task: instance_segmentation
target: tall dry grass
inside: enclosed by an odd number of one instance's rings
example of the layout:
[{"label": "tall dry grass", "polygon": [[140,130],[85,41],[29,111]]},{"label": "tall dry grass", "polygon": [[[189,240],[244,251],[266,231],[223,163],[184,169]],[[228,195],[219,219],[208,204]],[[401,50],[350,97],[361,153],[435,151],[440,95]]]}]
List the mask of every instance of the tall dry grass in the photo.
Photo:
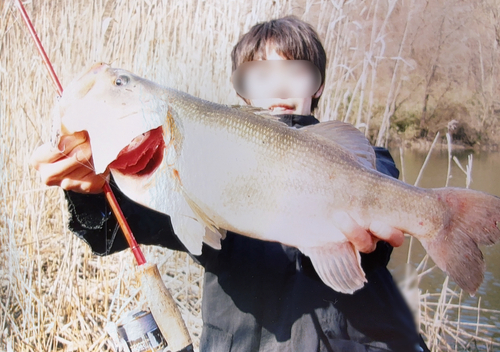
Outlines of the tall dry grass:
[{"label": "tall dry grass", "polygon": [[[120,0],[63,1],[27,1],[26,8],[64,86],[81,71],[96,62],[104,61],[167,85],[209,100],[228,104],[239,103],[230,84],[230,51],[240,35],[258,21],[294,14],[314,25],[322,37],[329,56],[326,87],[317,115],[325,119],[355,116],[359,126],[369,126],[377,92],[377,68],[385,62],[396,63],[384,51],[388,22],[398,1],[267,1],[263,0],[245,1],[132,1]],[[56,95],[43,65],[11,0],[4,0],[0,6],[0,206],[0,351],[98,351],[109,350],[104,326],[125,311],[140,304],[131,255],[126,252],[103,258],[93,256],[87,246],[66,230],[66,205],[61,190],[44,187],[28,164],[30,155],[37,146],[50,138],[50,110]],[[158,264],[167,286],[172,290],[197,346],[201,329],[200,311],[202,272],[186,255],[156,248],[146,248],[147,259]],[[354,20],[360,12],[372,26],[360,29],[361,23]],[[369,47],[370,51],[361,56],[352,47]],[[363,73],[353,81],[353,71],[365,66]],[[396,74],[394,89],[398,87],[401,71]],[[387,96],[388,112],[395,101]],[[428,326],[425,319],[421,319],[424,332]]]}]

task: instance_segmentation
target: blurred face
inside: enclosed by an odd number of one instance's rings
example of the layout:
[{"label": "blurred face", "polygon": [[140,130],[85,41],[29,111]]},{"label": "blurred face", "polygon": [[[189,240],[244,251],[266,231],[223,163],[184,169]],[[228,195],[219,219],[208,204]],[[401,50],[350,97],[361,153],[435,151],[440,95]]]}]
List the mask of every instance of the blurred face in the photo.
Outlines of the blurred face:
[{"label": "blurred face", "polygon": [[311,107],[312,99],[320,96],[322,92],[322,87],[320,87],[321,77],[318,69],[312,62],[300,60],[287,60],[281,56],[272,48],[268,48],[266,52],[267,59],[242,63],[233,74],[233,83],[236,90],[250,105],[269,110],[272,115],[287,114],[307,115],[311,114]]}]

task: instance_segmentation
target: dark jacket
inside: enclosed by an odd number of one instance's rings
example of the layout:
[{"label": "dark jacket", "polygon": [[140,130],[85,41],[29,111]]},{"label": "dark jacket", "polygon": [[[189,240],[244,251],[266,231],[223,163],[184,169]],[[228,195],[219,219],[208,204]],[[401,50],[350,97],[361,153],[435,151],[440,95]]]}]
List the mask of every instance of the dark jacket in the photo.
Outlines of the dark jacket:
[{"label": "dark jacket", "polygon": [[[202,313],[204,324],[199,351],[240,351],[244,352],[257,351],[420,351],[419,344],[425,347],[417,332],[412,315],[409,310],[386,267],[393,247],[384,242],[379,242],[375,251],[369,254],[362,254],[362,266],[366,273],[368,282],[363,288],[351,295],[335,292],[319,279],[309,259],[297,249],[276,243],[260,241],[233,233],[228,233],[220,251],[204,245],[202,255],[193,258],[205,268]],[[70,229],[91,246],[94,253],[102,256],[128,248],[124,238],[102,195],[84,195],[67,191],[70,213]],[[176,250],[186,251],[174,233],[168,216],[138,205],[127,198],[115,186],[115,194],[139,243],[159,245]],[[389,152],[382,148],[375,148],[378,170],[397,178],[399,173]],[[313,116],[286,115],[281,120],[292,126],[299,127],[319,122]],[[297,217],[301,215],[301,209],[296,209]]]}]

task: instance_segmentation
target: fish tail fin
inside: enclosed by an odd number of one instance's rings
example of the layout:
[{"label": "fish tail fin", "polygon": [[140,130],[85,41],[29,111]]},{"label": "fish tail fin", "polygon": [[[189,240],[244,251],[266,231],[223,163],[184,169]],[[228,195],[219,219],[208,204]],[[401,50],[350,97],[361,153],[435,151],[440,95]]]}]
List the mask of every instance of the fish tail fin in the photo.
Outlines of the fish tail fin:
[{"label": "fish tail fin", "polygon": [[500,241],[500,198],[482,192],[465,189],[451,188],[434,189],[440,199],[448,210],[444,217],[443,225],[434,238],[430,239],[421,239],[422,244],[435,263],[444,271],[465,291],[472,295],[477,291],[484,278],[485,265],[482,252],[477,245],[491,245]]}]

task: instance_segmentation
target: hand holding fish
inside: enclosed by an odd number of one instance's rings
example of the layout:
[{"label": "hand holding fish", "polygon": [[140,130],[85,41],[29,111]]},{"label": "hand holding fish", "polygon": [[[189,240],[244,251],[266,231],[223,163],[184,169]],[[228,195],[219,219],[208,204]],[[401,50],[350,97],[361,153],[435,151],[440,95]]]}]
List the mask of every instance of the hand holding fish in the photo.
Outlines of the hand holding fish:
[{"label": "hand holding fish", "polygon": [[398,247],[402,245],[404,241],[404,233],[398,229],[391,226],[383,222],[375,220],[369,224],[369,231],[360,226],[347,212],[340,211],[332,215],[338,228],[355,247],[359,252],[366,253],[370,253],[374,251],[379,240],[382,240],[387,242],[394,247]]},{"label": "hand holding fish", "polygon": [[31,158],[30,162],[35,169],[39,171],[43,183],[49,186],[59,186],[64,189],[81,193],[98,193],[102,192],[102,188],[109,173],[108,169],[102,174],[96,175],[93,168],[92,157],[92,152],[90,146],[90,141],[87,132],[83,131],[61,136],[58,146],[58,148],[54,148],[51,143],[46,143],[36,149]]}]

